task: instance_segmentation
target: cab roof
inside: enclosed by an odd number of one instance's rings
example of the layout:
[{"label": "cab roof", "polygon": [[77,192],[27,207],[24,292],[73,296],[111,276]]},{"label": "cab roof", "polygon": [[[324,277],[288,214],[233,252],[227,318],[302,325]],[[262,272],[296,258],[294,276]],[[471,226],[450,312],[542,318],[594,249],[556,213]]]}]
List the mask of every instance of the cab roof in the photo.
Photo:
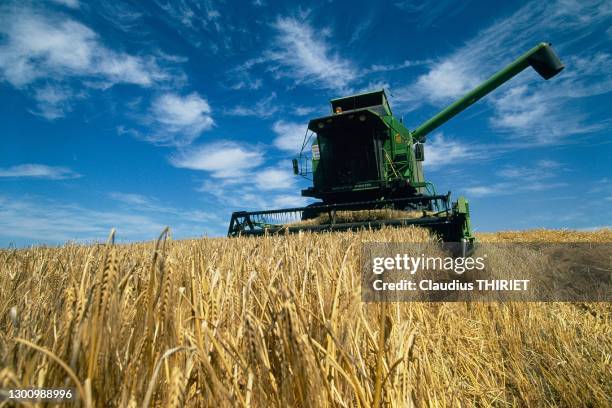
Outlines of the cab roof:
[{"label": "cab roof", "polygon": [[381,90],[353,95],[329,100],[332,108],[332,113],[336,112],[337,108],[340,108],[344,112],[360,109],[367,108],[383,116],[390,115],[392,114],[390,106],[384,89]]}]

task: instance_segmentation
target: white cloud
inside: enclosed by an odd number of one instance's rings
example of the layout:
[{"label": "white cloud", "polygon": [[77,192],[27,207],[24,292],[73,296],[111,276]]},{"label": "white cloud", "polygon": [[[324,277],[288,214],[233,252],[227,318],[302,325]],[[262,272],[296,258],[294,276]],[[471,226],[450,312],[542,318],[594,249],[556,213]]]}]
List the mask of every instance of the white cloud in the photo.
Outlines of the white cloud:
[{"label": "white cloud", "polygon": [[[212,110],[207,100],[201,97],[196,91],[186,95],[168,92],[154,98],[146,114],[133,114],[136,121],[146,126],[148,130],[142,131],[122,126],[117,127],[118,134],[127,134],[142,140],[161,146],[183,147],[192,144],[203,132],[212,128],[215,123],[211,116]],[[127,104],[130,110],[142,110],[140,97]]]},{"label": "white cloud", "polygon": [[246,33],[242,24],[238,24],[231,13],[234,9],[223,2],[207,0],[201,1],[179,0],[170,1],[166,0],[154,0],[157,6],[167,14],[162,16],[165,23],[181,37],[181,41],[185,41],[204,52],[209,54],[218,54],[222,52],[227,55],[238,52],[244,44],[241,40],[245,37],[235,34],[244,34],[251,37],[253,33]]},{"label": "white cloud", "polygon": [[[216,180],[206,180],[198,190],[203,194],[211,196],[227,210],[229,215],[230,211],[244,210],[249,211],[276,209],[299,207],[304,206],[313,199],[301,197],[299,189],[294,186],[287,189],[282,188],[276,189],[272,189],[268,188],[263,190],[256,184],[246,178],[229,180],[221,183]],[[287,222],[280,217],[276,222]],[[286,214],[290,218],[299,214]],[[287,174],[291,175],[291,170],[287,168]],[[279,175],[279,178],[284,177]]]},{"label": "white cloud", "polygon": [[220,222],[218,214],[210,211],[190,210],[183,208],[178,208],[162,204],[159,199],[135,193],[111,192],[108,195],[114,200],[125,205],[130,209],[141,213],[146,212],[170,215],[177,223],[188,222]]},{"label": "white cloud", "polygon": [[262,164],[264,160],[263,153],[258,149],[243,143],[238,143],[230,141],[222,141],[198,146],[194,146],[181,150],[173,155],[170,159],[170,163],[176,167],[210,172],[213,177],[225,179],[240,178],[249,170],[254,168]]},{"label": "white cloud", "polygon": [[52,2],[74,9],[79,8],[80,5],[78,0],[52,0]]},{"label": "white cloud", "polygon": [[[104,45],[97,33],[90,28],[64,15],[37,7],[23,8],[7,6],[0,6],[0,82],[5,81],[33,98],[37,106],[29,111],[50,120],[60,118],[72,110],[76,99],[84,98],[92,89],[107,89],[117,84],[130,84],[142,87],[149,87],[171,81],[178,83],[184,80],[184,75],[167,65],[174,63],[160,56],[139,56],[111,49]],[[165,67],[160,67],[159,62],[163,63]]]},{"label": "white cloud", "polygon": [[355,25],[352,33],[347,45],[351,45],[356,42],[360,40],[364,35],[364,34],[368,32],[373,21],[373,17],[368,17]]},{"label": "white cloud", "polygon": [[465,188],[465,192],[470,196],[479,197],[510,195],[539,191],[551,190],[564,187],[567,187],[567,183],[563,182],[546,183],[536,182],[524,182],[520,183],[516,182],[504,182],[483,186],[474,186]]},{"label": "white cloud", "polygon": [[442,25],[442,22],[453,18],[466,7],[469,2],[458,2],[450,0],[401,0],[393,4],[406,14],[405,20],[416,27],[420,27],[426,29],[430,29],[433,24],[434,27]]},{"label": "white cloud", "polygon": [[284,121],[281,120],[274,123],[272,129],[277,135],[273,143],[276,148],[289,152],[300,152],[304,139],[308,127],[304,124]]},{"label": "white cloud", "polygon": [[246,89],[253,90],[259,89],[263,84],[262,79],[254,77],[250,71],[255,66],[269,61],[264,57],[260,56],[258,57],[249,59],[243,63],[227,71],[228,79],[232,82],[229,86],[231,89],[236,90]]},{"label": "white cloud", "polygon": [[341,90],[346,89],[357,77],[358,73],[352,62],[339,56],[326,40],[330,35],[328,30],[316,29],[309,25],[307,21],[286,17],[278,17],[273,25],[277,33],[274,44],[274,48],[266,54],[266,59],[270,62],[278,64],[270,69],[279,77],[289,77],[299,84],[311,84],[323,88]]},{"label": "white cloud", "polygon": [[244,72],[232,71],[236,73],[236,76],[243,78],[230,86],[231,89],[236,90],[247,89],[252,90],[256,90],[262,87],[262,80],[259,78],[255,78],[253,79]]},{"label": "white cloud", "polygon": [[[534,122],[538,118],[546,114],[547,110],[546,106],[540,103],[534,104],[534,99],[538,99],[541,101],[542,97],[535,94],[528,95],[528,90],[526,86],[521,86],[512,88],[506,92],[495,102],[499,114],[495,122],[499,127],[518,128],[523,128]],[[527,98],[531,99],[530,103],[525,103]]]},{"label": "white cloud", "polygon": [[[142,11],[137,11],[135,7],[127,2],[118,2],[120,1],[111,2],[105,1],[107,2],[96,2],[96,15],[105,20],[105,23],[111,24],[116,29],[128,34],[133,38],[147,33],[143,30],[144,14]],[[156,53],[163,59],[166,59],[163,52]],[[179,61],[167,59],[170,61],[175,62],[181,62]]]},{"label": "white cloud", "polygon": [[293,187],[295,183],[295,176],[293,175],[290,162],[276,168],[267,168],[257,171],[254,177],[255,185],[262,190],[267,190],[288,189]]},{"label": "white cloud", "polygon": [[555,161],[543,159],[533,162],[531,166],[519,166],[515,165],[503,167],[495,173],[501,180],[485,185],[476,185],[465,188],[466,193],[472,196],[478,197],[508,195],[529,192],[549,190],[567,186],[567,183],[563,182],[554,181],[554,179],[563,168],[562,164]]},{"label": "white cloud", "polygon": [[221,13],[213,7],[213,2],[209,1],[194,3],[182,1],[174,2],[160,2],[156,1],[156,3],[172,17],[180,21],[185,26],[192,29],[209,27],[216,31],[221,31],[223,27],[219,23],[218,21],[221,16]]},{"label": "white cloud", "polygon": [[558,170],[562,168],[561,164],[555,161],[549,160],[537,160],[530,167],[513,165],[514,166],[506,166],[496,172],[498,176],[509,179],[519,179],[527,181],[532,181],[545,179],[553,177],[557,174]]},{"label": "white cloud", "polygon": [[238,105],[225,111],[226,115],[241,116],[252,116],[260,118],[267,118],[279,111],[278,104],[273,102],[276,100],[276,93],[272,92],[269,96],[257,101],[250,105]]},{"label": "white cloud", "polygon": [[403,69],[431,64],[434,61],[430,60],[405,60],[404,62],[397,64],[373,64],[370,68],[366,70],[362,73],[363,75],[371,73],[380,72],[386,72],[399,70]]},{"label": "white cloud", "polygon": [[75,99],[85,97],[83,92],[74,93],[70,88],[56,85],[47,84],[36,88],[33,96],[37,105],[37,109],[30,111],[31,113],[42,116],[49,120],[59,119],[72,110],[72,101]]},{"label": "white cloud", "polygon": [[292,113],[293,113],[298,116],[304,116],[309,115],[318,110],[318,108],[305,106],[297,106],[292,109]]},{"label": "white cloud", "polygon": [[165,226],[144,215],[124,212],[94,210],[76,205],[38,198],[20,198],[0,196],[0,237],[6,237],[3,241],[10,239],[20,238],[37,243],[59,243],[71,240],[97,240],[102,241],[106,238],[113,227],[118,228],[118,234],[119,238],[138,239],[150,239],[160,232]]},{"label": "white cloud", "polygon": [[576,105],[572,106],[567,104],[568,98],[565,94],[571,88],[564,88],[546,90],[538,93],[530,90],[525,86],[515,86],[502,93],[496,98],[492,99],[492,103],[495,108],[494,116],[490,119],[490,123],[493,128],[508,133],[515,138],[528,139],[530,145],[547,145],[565,142],[571,136],[586,134],[602,129],[603,125],[599,123],[586,123],[587,115],[577,109]]},{"label": "white cloud", "polygon": [[374,82],[370,82],[366,85],[357,90],[356,93],[364,93],[374,91],[384,90],[388,90],[390,87],[389,83],[384,81],[378,81]]},{"label": "white cloud", "polygon": [[195,92],[185,96],[183,96],[173,93],[167,93],[160,96],[153,100],[150,110],[150,114],[146,119],[151,122],[153,130],[142,138],[146,140],[159,145],[182,146],[192,143],[202,132],[211,128],[214,124],[211,114],[211,109],[207,101]]},{"label": "white cloud", "polygon": [[228,221],[219,217],[215,212],[156,205],[160,200],[131,193],[111,193],[117,200],[125,204],[119,207],[113,206],[104,209],[83,206],[59,200],[52,200],[37,196],[14,196],[0,195],[0,242],[3,246],[15,241],[18,245],[35,243],[60,244],[70,240],[85,241],[104,241],[112,228],[116,228],[118,241],[148,240],[156,238],[166,225],[170,226],[172,235],[179,237],[198,237],[208,232],[214,235],[223,235]]},{"label": "white cloud", "polygon": [[497,189],[492,187],[493,186],[473,186],[475,187],[470,187],[465,189],[466,193],[472,196],[479,197],[485,196],[493,194],[497,192]]},{"label": "white cloud", "polygon": [[285,194],[274,197],[273,202],[274,208],[293,208],[306,206],[309,200],[308,198],[297,195],[293,195]]},{"label": "white cloud", "polygon": [[472,159],[478,155],[477,151],[470,145],[446,138],[443,134],[440,132],[433,135],[425,144],[425,157],[424,166],[428,169],[433,170],[447,166],[464,162]]},{"label": "white cloud", "polygon": [[147,87],[156,81],[167,79],[167,75],[159,69],[154,61],[111,50],[101,43],[96,33],[86,26],[71,19],[24,10],[16,12],[8,8],[1,8],[0,13],[0,33],[6,37],[4,43],[0,48],[0,72],[3,78],[16,87],[22,87],[42,78],[91,77],[112,83],[130,83]]},{"label": "white cloud", "polygon": [[434,103],[448,100],[460,96],[475,86],[478,82],[475,76],[462,64],[452,60],[448,60],[438,64],[426,74],[419,77],[416,83],[416,87],[419,93],[427,96]]},{"label": "white cloud", "polygon": [[[212,177],[205,179],[197,190],[227,211],[229,216],[230,211],[244,210],[251,211],[304,206],[310,199],[300,196],[299,178],[293,174],[290,161],[282,161],[278,166],[261,166],[264,162],[261,153],[252,150],[244,151],[237,151],[238,145],[230,143],[228,147],[221,145],[222,152],[219,158],[212,157],[204,163],[200,160],[194,160],[187,164],[192,168],[205,170],[211,173]],[[275,222],[288,222],[288,218],[295,217],[297,213],[279,217]]]},{"label": "white cloud", "polygon": [[603,229],[612,229],[612,225],[597,225],[599,226],[584,227],[576,229],[579,231],[583,231],[590,232],[597,231]]},{"label": "white cloud", "polygon": [[149,205],[150,199],[142,195],[138,194],[130,193],[112,192],[108,194],[112,198],[118,201],[131,205],[137,205],[141,206],[145,205]]},{"label": "white cloud", "polygon": [[0,177],[11,178],[35,178],[57,180],[78,178],[82,176],[66,167],[51,166],[40,164],[22,164],[6,168],[0,168]]}]

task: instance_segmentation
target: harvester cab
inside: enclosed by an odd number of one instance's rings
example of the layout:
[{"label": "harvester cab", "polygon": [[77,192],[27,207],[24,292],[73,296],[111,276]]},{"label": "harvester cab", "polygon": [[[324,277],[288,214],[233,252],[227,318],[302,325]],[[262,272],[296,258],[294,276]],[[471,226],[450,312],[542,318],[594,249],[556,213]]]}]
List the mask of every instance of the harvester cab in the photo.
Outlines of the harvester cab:
[{"label": "harvester cab", "polygon": [[523,55],[412,131],[405,127],[403,121],[394,116],[384,90],[349,96],[331,100],[330,115],[310,120],[300,156],[292,162],[294,173],[311,179],[313,185],[301,191],[302,196],[321,200],[306,207],[248,212],[233,212],[227,236],[260,235],[268,233],[291,233],[305,230],[314,231],[331,231],[364,228],[378,228],[385,225],[396,226],[418,225],[430,228],[446,242],[461,242],[463,253],[469,251],[474,240],[470,223],[469,204],[463,196],[452,202],[449,193],[441,195],[436,193],[433,185],[424,178],[422,163],[425,158],[424,144],[429,133],[528,67],[532,67],[545,79],[550,79],[562,70],[564,66],[548,43],[540,43]]},{"label": "harvester cab", "polygon": [[[317,198],[326,203],[337,203],[374,200],[384,198],[399,198],[424,192],[425,185],[420,158],[416,156],[409,130],[393,116],[384,90],[331,100],[332,115],[311,120],[307,128],[316,136],[311,145],[311,170],[299,173],[307,177],[312,172],[313,186],[301,191],[303,196]],[[301,155],[302,162],[305,156],[303,151]]]}]

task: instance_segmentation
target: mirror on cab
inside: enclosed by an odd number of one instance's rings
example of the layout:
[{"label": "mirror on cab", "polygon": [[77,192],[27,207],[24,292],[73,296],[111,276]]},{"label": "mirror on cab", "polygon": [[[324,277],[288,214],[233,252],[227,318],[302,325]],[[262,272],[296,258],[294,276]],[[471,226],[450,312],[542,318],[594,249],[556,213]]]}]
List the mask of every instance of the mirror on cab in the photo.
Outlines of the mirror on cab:
[{"label": "mirror on cab", "polygon": [[415,158],[416,161],[424,161],[424,144],[420,143],[416,143],[414,146],[414,150]]},{"label": "mirror on cab", "polygon": [[292,158],[293,170],[294,175],[298,175],[299,173],[298,160],[294,158],[293,160]]}]

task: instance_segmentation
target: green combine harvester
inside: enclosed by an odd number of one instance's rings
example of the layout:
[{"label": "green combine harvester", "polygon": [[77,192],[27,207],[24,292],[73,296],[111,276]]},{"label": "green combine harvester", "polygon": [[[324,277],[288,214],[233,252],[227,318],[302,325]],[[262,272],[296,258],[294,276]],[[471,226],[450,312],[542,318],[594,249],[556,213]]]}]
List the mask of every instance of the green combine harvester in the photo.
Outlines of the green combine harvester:
[{"label": "green combine harvester", "polygon": [[[565,68],[549,43],[540,43],[516,60],[414,130],[407,129],[399,118],[393,115],[384,90],[340,98],[331,100],[332,115],[310,120],[299,158],[293,160],[294,173],[305,177],[312,176],[312,186],[302,191],[302,196],[316,198],[322,201],[304,207],[248,212],[233,212],[227,236],[260,235],[268,233],[293,233],[301,231],[337,231],[388,226],[404,226],[415,225],[430,228],[445,241],[462,243],[464,253],[470,249],[474,240],[471,227],[468,201],[462,196],[452,203],[450,194],[436,194],[433,184],[425,180],[422,166],[426,136],[447,121],[530,66],[547,81]],[[336,216],[341,212],[363,212],[390,209],[392,214],[404,212],[413,216],[406,217],[352,221],[341,220]],[[316,223],[303,222],[326,214],[326,222]],[[304,153],[311,139],[311,156]]]}]

